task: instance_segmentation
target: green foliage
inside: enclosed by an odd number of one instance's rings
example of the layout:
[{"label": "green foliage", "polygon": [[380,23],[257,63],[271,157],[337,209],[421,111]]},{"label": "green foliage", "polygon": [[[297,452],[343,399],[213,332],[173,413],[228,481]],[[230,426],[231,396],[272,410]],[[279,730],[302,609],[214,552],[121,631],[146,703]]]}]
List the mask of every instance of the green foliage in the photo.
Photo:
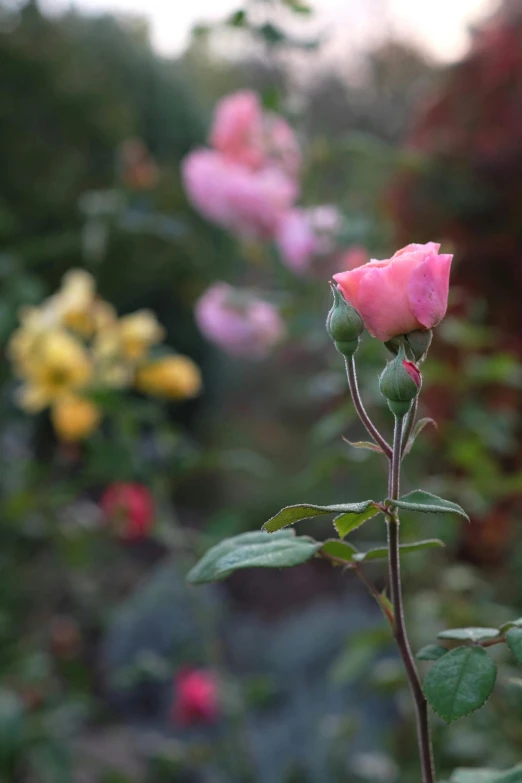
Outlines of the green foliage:
[{"label": "green foliage", "polygon": [[420,419],[416,422],[414,426],[411,434],[406,445],[404,452],[407,454],[410,452],[418,436],[419,436],[426,426],[431,425],[437,428],[436,422],[432,418],[426,417]]},{"label": "green foliage", "polygon": [[507,644],[511,652],[518,663],[522,665],[522,628],[514,627],[507,631],[506,638]]},{"label": "green foliage", "polygon": [[432,644],[430,644],[422,648],[417,652],[416,657],[418,660],[427,661],[436,661],[448,652],[447,648]]},{"label": "green foliage", "polygon": [[348,514],[357,516],[364,516],[371,509],[373,513],[377,513],[378,508],[373,500],[369,500],[356,503],[351,503],[322,506],[307,504],[300,504],[284,508],[263,525],[263,530],[271,533],[281,529],[299,521],[317,516],[334,513],[341,514]]},{"label": "green foliage", "polygon": [[270,536],[264,532],[245,533],[223,541],[208,551],[204,556],[191,570],[187,576],[189,583],[198,584],[225,579],[236,570],[253,567],[277,568],[298,566],[311,559],[323,545],[308,537],[296,537],[293,531],[279,531]]},{"label": "green foliage", "polygon": [[374,517],[379,513],[379,511],[376,506],[372,504],[366,510],[361,513],[353,512],[349,512],[341,514],[334,519],[334,526],[340,537],[343,538],[353,531],[362,526],[365,522]]},{"label": "green foliage", "polygon": [[[438,539],[426,539],[426,540],[399,545],[401,554],[406,554],[415,553],[424,550],[445,547],[444,543]],[[352,558],[357,562],[362,562],[370,560],[387,559],[388,555],[388,547],[379,547],[373,548],[365,552],[357,552]]]},{"label": "green foliage", "polygon": [[441,639],[477,642],[490,640],[499,636],[500,631],[495,628],[469,627],[467,628],[459,628],[444,630],[438,634],[438,638]]},{"label": "green foliage", "polygon": [[397,500],[387,499],[388,503],[402,509],[417,511],[425,513],[435,513],[456,514],[464,518],[469,521],[469,517],[461,506],[456,503],[444,499],[423,490],[415,490]]},{"label": "green foliage", "polygon": [[489,769],[460,769],[455,771],[450,779],[450,783],[522,783],[522,764],[512,769],[502,772]]},{"label": "green foliage", "polygon": [[355,547],[348,542],[335,539],[331,539],[324,543],[321,548],[321,552],[329,556],[343,561],[349,563],[353,561],[353,556],[357,551]]},{"label": "green foliage", "polygon": [[431,706],[448,724],[458,719],[470,714],[482,707],[492,693],[495,684],[497,668],[486,651],[480,647],[460,647],[449,652],[436,661],[424,680],[424,692]]}]

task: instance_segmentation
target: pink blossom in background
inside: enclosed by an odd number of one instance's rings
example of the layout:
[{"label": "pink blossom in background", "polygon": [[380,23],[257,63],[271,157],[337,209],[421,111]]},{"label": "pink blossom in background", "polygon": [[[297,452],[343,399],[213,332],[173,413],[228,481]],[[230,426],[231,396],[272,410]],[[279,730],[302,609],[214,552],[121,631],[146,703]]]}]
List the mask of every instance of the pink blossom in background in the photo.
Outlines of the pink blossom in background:
[{"label": "pink blossom in background", "polygon": [[250,90],[243,90],[224,97],[218,104],[215,111],[209,140],[212,147],[235,162],[254,169],[261,168],[265,163],[265,156],[263,148],[263,119],[261,106],[257,94]]},{"label": "pink blossom in background", "polygon": [[277,308],[273,305],[239,289],[234,288],[223,282],[214,283],[200,298],[195,307],[196,320],[201,331],[209,341],[213,342],[225,351],[239,357],[257,359],[265,358],[285,334],[285,326]]},{"label": "pink blossom in background", "polygon": [[450,268],[453,256],[449,254],[439,254],[440,245],[430,242],[425,244],[411,244],[395,253],[391,259],[371,261],[350,271],[335,274],[334,278],[346,299],[358,310],[369,332],[379,340],[386,341],[398,335],[421,329],[430,329],[441,321],[447,310]]},{"label": "pink blossom in background", "polygon": [[138,540],[147,536],[154,523],[155,511],[153,498],[147,487],[139,483],[125,482],[116,482],[107,487],[100,500],[100,505],[107,519],[114,524],[118,535],[122,538],[128,540]]},{"label": "pink blossom in background", "polygon": [[220,717],[219,691],[217,679],[213,672],[203,669],[192,669],[188,668],[178,672],[174,681],[175,696],[171,711],[171,719],[176,723],[183,725],[199,723],[213,723]]},{"label": "pink blossom in background", "polygon": [[340,259],[340,263],[346,270],[350,271],[365,264],[371,260],[368,252],[364,246],[352,246],[349,250],[345,251]]},{"label": "pink blossom in background", "polygon": [[265,120],[264,139],[264,143],[266,155],[271,164],[279,166],[288,176],[297,179],[300,172],[302,160],[300,146],[294,131],[284,118],[275,114],[267,114]]},{"label": "pink blossom in background", "polygon": [[307,211],[300,208],[294,208],[288,212],[281,218],[276,235],[276,244],[284,262],[294,271],[298,273],[306,271],[309,267],[318,248],[318,239],[314,231]]},{"label": "pink blossom in background", "polygon": [[217,105],[210,134],[210,144],[213,149],[222,153],[232,161],[254,170],[274,166],[293,179],[297,178],[301,164],[301,155],[298,142],[293,130],[281,116],[263,110],[258,95],[252,90],[242,90],[224,97]]},{"label": "pink blossom in background", "polygon": [[211,220],[244,238],[259,239],[271,239],[282,215],[290,209],[298,195],[296,183],[276,168],[267,168],[256,171],[252,171],[231,161],[218,152],[201,149],[190,153],[182,162],[182,172],[185,189],[194,207]]}]

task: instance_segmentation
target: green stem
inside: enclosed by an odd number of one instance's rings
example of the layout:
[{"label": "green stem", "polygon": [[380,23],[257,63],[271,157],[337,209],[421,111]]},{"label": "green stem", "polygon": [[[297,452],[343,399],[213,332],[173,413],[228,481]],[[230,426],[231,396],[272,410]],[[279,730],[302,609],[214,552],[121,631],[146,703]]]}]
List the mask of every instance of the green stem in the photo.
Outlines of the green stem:
[{"label": "green stem", "polygon": [[392,453],[391,447],[380,433],[371,420],[365,409],[360,396],[357,379],[354,357],[345,357],[345,362],[349,388],[354,406],[360,419],[370,436],[388,458],[391,459]]},{"label": "green stem", "polygon": [[[400,565],[399,532],[399,517],[396,509],[387,518],[388,533],[388,549],[391,596],[394,613],[394,636],[403,662],[415,705],[417,734],[422,772],[422,783],[435,783],[435,773],[427,702],[423,692],[420,679],[410,645],[405,624]],[[402,454],[404,417],[395,417],[395,425],[389,484],[391,499],[398,499],[400,491],[400,469]]]},{"label": "green stem", "polygon": [[414,426],[417,415],[418,405],[418,395],[414,400],[410,409],[406,417],[406,421],[404,425],[402,439],[401,457],[403,458]]}]

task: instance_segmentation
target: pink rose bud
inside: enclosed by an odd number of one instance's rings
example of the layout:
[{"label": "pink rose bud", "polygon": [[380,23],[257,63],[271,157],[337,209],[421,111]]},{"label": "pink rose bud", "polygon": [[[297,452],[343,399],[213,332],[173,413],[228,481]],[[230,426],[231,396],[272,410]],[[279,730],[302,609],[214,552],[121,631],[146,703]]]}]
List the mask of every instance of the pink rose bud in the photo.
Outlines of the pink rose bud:
[{"label": "pink rose bud", "polygon": [[201,331],[208,339],[230,354],[240,357],[254,359],[261,359],[266,357],[285,334],[285,326],[277,308],[270,303],[262,300],[246,291],[235,288],[223,282],[213,284],[200,298],[195,307],[196,320]]},{"label": "pink rose bud", "polygon": [[199,149],[189,154],[182,163],[182,173],[185,190],[194,207],[206,217],[217,224],[241,237],[253,239],[272,239],[282,216],[293,206],[298,194],[297,184],[282,171],[275,167],[269,167],[254,171],[229,159],[220,153],[211,150]]},{"label": "pink rose bud", "polygon": [[202,669],[193,669],[187,668],[177,673],[174,682],[175,696],[171,711],[171,718],[173,722],[183,725],[199,723],[213,723],[220,717],[219,692],[218,683],[214,674],[210,671]]},{"label": "pink rose bud", "polygon": [[376,338],[385,342],[397,336],[421,329],[431,329],[441,321],[447,311],[450,269],[453,256],[449,254],[439,254],[440,244],[430,242],[426,244],[411,244],[395,253],[391,259],[379,261],[375,260],[347,272],[337,273],[334,277],[346,299],[358,310],[368,331]]},{"label": "pink rose bud", "polygon": [[408,373],[415,383],[420,390],[422,383],[422,377],[419,369],[415,363],[408,360],[403,360],[403,365]]},{"label": "pink rose bud", "polygon": [[407,414],[414,399],[418,396],[422,382],[421,374],[416,365],[405,357],[404,347],[402,345],[397,356],[387,364],[379,379],[379,387],[382,395],[387,399],[389,408],[395,415],[401,417]]},{"label": "pink rose bud", "polygon": [[100,501],[100,505],[106,517],[115,527],[117,534],[125,540],[134,541],[146,538],[154,523],[155,511],[153,498],[149,490],[143,484],[135,483],[116,482],[109,486],[104,492]]}]

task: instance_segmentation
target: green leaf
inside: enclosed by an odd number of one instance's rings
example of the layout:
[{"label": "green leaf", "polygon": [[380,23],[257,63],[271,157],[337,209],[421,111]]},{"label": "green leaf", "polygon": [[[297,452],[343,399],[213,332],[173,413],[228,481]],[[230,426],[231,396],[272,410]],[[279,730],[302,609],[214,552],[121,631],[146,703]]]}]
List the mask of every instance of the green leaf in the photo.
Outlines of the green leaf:
[{"label": "green leaf", "polygon": [[520,664],[522,664],[522,628],[514,627],[508,631],[506,637],[507,643],[510,650],[516,660]]},{"label": "green leaf", "polygon": [[496,665],[482,647],[458,647],[436,661],[424,680],[424,692],[433,710],[448,723],[452,722],[477,710],[484,705],[494,688],[496,677]]},{"label": "green leaf", "polygon": [[469,521],[469,517],[461,506],[456,503],[446,500],[423,490],[415,490],[397,500],[387,499],[388,504],[404,509],[418,511],[425,513],[452,513],[460,515]]},{"label": "green leaf", "polygon": [[271,533],[301,520],[321,515],[333,513],[342,514],[346,513],[361,514],[365,513],[370,507],[375,507],[374,501],[370,500],[357,503],[332,505],[328,506],[321,506],[309,504],[300,504],[284,508],[262,526],[262,529]]},{"label": "green leaf", "polygon": [[230,15],[226,22],[227,25],[235,27],[241,27],[245,26],[247,19],[247,15],[245,10],[239,9]]},{"label": "green leaf", "polygon": [[453,774],[449,783],[496,783],[498,778],[498,772],[490,769],[458,769]]},{"label": "green leaf", "polygon": [[334,539],[329,539],[323,545],[320,551],[330,556],[348,563],[353,562],[353,556],[357,551],[354,546],[347,542]]},{"label": "green leaf", "polygon": [[502,772],[489,769],[459,769],[454,772],[452,777],[449,783],[522,783],[522,765],[518,765],[513,769]]},{"label": "green leaf", "polygon": [[427,417],[419,420],[416,423],[409,438],[404,451],[405,454],[409,454],[414,444],[416,439],[425,427],[431,424],[437,429],[437,423],[431,418]]},{"label": "green leaf", "polygon": [[355,512],[349,512],[341,514],[334,519],[334,526],[341,538],[343,538],[351,532],[361,526],[365,522],[374,517],[379,513],[379,509],[373,504],[364,511],[359,513]]},{"label": "green leaf", "polygon": [[437,660],[447,653],[448,649],[444,647],[432,644],[430,644],[422,648],[417,652],[416,657],[418,660],[427,661],[433,661]]},{"label": "green leaf", "polygon": [[308,537],[296,537],[294,531],[279,531],[272,536],[260,531],[240,535],[226,540],[209,550],[187,575],[187,579],[190,583],[197,584],[224,579],[236,570],[252,567],[267,567],[272,568],[291,567],[302,564],[312,558],[323,544]]},{"label": "green leaf", "polygon": [[477,642],[484,640],[489,640],[499,636],[499,630],[495,628],[485,627],[467,627],[465,628],[460,628],[444,630],[438,634],[438,638],[441,639]]},{"label": "green leaf", "polygon": [[343,436],[343,441],[353,448],[365,449],[382,454],[385,454],[380,447],[376,444],[372,442],[366,441],[362,441],[354,442],[350,441]]},{"label": "green leaf", "polygon": [[[446,546],[440,539],[428,539],[422,541],[399,545],[401,554],[407,554],[427,549],[437,548]],[[379,547],[368,550],[367,552],[358,552],[353,556],[353,560],[357,562],[362,562],[368,560],[385,559],[388,555],[388,551],[387,547]]]},{"label": "green leaf", "polygon": [[310,15],[312,12],[312,7],[306,3],[304,3],[299,0],[283,0],[284,4],[296,13],[304,15]]}]

